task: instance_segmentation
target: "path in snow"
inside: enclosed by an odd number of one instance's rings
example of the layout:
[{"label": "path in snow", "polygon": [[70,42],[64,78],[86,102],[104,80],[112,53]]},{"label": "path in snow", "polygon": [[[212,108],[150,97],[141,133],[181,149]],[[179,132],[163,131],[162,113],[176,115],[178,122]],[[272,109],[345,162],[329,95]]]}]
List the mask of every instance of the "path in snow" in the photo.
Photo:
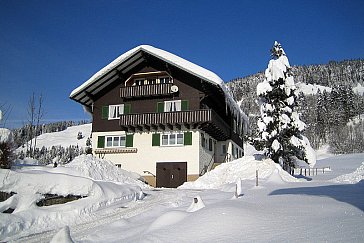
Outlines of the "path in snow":
[{"label": "path in snow", "polygon": [[[157,206],[167,202],[172,203],[176,203],[184,197],[188,196],[191,197],[198,193],[192,190],[188,191],[183,191],[171,189],[164,189],[162,194],[158,191],[148,191],[146,196],[143,200],[134,202],[130,202],[122,206],[118,205],[119,207],[111,211],[107,209],[107,212],[97,212],[92,216],[85,222],[80,224],[68,226],[70,227],[71,236],[73,240],[79,241],[85,236],[92,232],[97,228],[114,222],[121,219],[127,219],[135,216],[145,212]],[[53,230],[47,231],[19,238],[13,237],[8,241],[18,241],[31,243],[32,242],[50,242],[53,237],[61,228]]]}]

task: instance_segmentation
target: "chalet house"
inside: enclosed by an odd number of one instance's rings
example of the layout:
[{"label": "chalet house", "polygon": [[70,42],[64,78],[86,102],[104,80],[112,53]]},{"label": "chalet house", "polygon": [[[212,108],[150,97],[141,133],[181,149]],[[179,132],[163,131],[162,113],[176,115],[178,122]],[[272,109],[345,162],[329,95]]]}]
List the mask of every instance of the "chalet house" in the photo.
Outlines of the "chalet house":
[{"label": "chalet house", "polygon": [[187,181],[194,180],[211,169],[214,165],[232,160],[244,156],[242,134],[247,128],[247,118],[232,97],[222,79],[210,71],[168,52],[148,45],[141,45],[123,54],[94,75],[70,94],[70,98],[82,104],[93,115],[92,134],[93,153],[114,163],[121,168],[139,173],[144,177],[149,184],[159,187],[176,187]]}]

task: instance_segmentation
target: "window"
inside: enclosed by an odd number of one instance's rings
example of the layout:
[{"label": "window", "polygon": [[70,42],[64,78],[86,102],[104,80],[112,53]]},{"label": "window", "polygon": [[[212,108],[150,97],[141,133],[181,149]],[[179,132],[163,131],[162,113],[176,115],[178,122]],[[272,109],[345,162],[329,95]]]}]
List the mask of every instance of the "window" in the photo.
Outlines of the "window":
[{"label": "window", "polygon": [[157,77],[153,76],[155,77],[149,77],[134,79],[133,87],[134,86],[150,85],[157,84],[164,84],[173,83],[172,80],[172,78],[168,77]]},{"label": "window", "polygon": [[184,145],[184,133],[173,133],[169,134],[162,134],[161,139],[161,145],[164,146],[171,146]]},{"label": "window", "polygon": [[181,111],[181,100],[174,100],[172,101],[165,101],[164,104],[164,112],[170,112]]},{"label": "window", "polygon": [[222,147],[222,153],[224,156],[227,152],[226,144],[223,144]]},{"label": "window", "polygon": [[108,119],[119,119],[120,115],[122,115],[124,112],[124,105],[122,104],[118,104],[120,105],[109,105],[109,114]]},{"label": "window", "polygon": [[213,151],[213,141],[210,137],[209,140],[209,151]]},{"label": "window", "polygon": [[110,148],[115,147],[125,147],[126,145],[126,136],[106,136],[106,147]]},{"label": "window", "polygon": [[172,81],[170,77],[160,77],[159,80],[161,84],[173,83],[172,82]]},{"label": "window", "polygon": [[155,78],[149,78],[151,79],[147,79],[147,83],[150,85],[156,84],[156,80],[158,79]]},{"label": "window", "polygon": [[144,85],[144,79],[138,79],[134,80],[134,85],[139,86]]},{"label": "window", "polygon": [[205,143],[205,140],[204,133],[201,133],[201,145],[204,149],[206,145]]}]

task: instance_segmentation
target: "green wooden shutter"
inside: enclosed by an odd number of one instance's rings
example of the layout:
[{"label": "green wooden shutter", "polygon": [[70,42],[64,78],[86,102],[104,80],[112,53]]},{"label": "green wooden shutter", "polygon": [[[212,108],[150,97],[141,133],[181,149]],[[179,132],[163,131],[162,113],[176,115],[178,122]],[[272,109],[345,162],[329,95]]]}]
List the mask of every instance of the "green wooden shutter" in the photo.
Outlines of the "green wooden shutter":
[{"label": "green wooden shutter", "polygon": [[184,111],[189,110],[189,104],[188,100],[182,100],[181,103],[181,110]]},{"label": "green wooden shutter", "polygon": [[105,136],[98,136],[98,139],[97,148],[104,148],[105,144]]},{"label": "green wooden shutter", "polygon": [[102,119],[108,119],[109,113],[108,115],[109,111],[109,107],[107,106],[102,106]]},{"label": "green wooden shutter", "polygon": [[131,112],[131,104],[124,104],[124,114],[130,114]]},{"label": "green wooden shutter", "polygon": [[152,146],[160,146],[160,135],[159,133],[156,133],[152,134]]},{"label": "green wooden shutter", "polygon": [[192,132],[185,132],[184,135],[184,145],[192,145]]},{"label": "green wooden shutter", "polygon": [[160,113],[164,112],[164,102],[158,102],[157,105],[157,112]]},{"label": "green wooden shutter", "polygon": [[131,134],[127,134],[126,137],[126,144],[125,142],[126,146],[127,147],[133,147],[133,136],[135,135]]}]

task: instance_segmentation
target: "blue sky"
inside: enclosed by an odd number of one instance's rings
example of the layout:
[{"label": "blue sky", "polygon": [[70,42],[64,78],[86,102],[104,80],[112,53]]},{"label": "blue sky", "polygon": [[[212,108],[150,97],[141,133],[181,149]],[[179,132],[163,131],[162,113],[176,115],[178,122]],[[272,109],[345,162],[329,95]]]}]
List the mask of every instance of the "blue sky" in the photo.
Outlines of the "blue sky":
[{"label": "blue sky", "polygon": [[0,103],[13,107],[7,122],[8,127],[18,126],[27,121],[27,103],[33,91],[36,95],[43,94],[46,114],[44,118],[49,121],[58,120],[77,120],[90,118],[83,111],[81,106],[68,98],[71,91],[121,54],[140,44],[149,44],[176,54],[214,72],[226,81],[252,74],[265,69],[269,59],[269,50],[276,39],[280,41],[287,54],[292,65],[326,63],[331,60],[338,60],[364,58],[364,1],[315,1],[311,0],[299,1],[210,1],[206,0],[164,1],[137,1],[67,0],[63,1],[49,0],[0,0]]}]

